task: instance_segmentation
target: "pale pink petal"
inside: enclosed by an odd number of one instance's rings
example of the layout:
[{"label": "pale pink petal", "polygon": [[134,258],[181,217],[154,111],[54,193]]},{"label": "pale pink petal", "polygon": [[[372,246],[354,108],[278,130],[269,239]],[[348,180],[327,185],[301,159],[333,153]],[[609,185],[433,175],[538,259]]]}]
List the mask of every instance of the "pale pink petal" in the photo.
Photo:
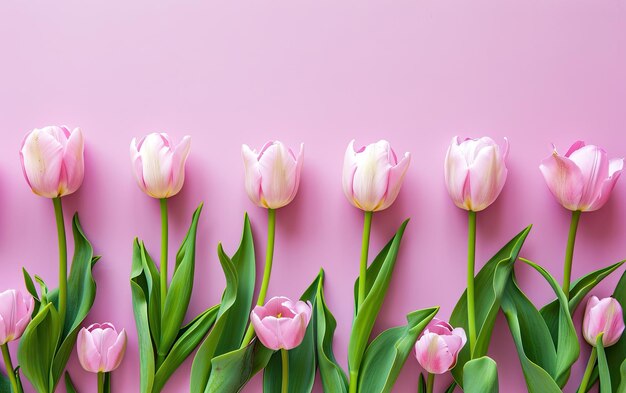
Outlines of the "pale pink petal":
[{"label": "pale pink petal", "polygon": [[261,174],[258,162],[258,157],[257,153],[251,150],[248,145],[243,144],[242,147],[242,154],[244,162],[245,178],[245,189],[251,201],[257,206],[264,207],[261,201]]},{"label": "pale pink petal", "polygon": [[282,337],[280,336],[280,332],[278,318],[273,316],[269,316],[260,320],[255,323],[255,319],[253,316],[253,323],[257,336],[264,346],[268,348],[273,350],[277,350],[282,348]]},{"label": "pale pink petal", "polygon": [[276,209],[284,206],[290,202],[290,198],[296,186],[296,163],[282,143],[277,141],[271,146],[266,149],[259,159],[259,168],[261,175],[261,196],[263,205],[268,208]]},{"label": "pale pink petal", "polygon": [[357,168],[356,157],[356,153],[354,149],[354,140],[352,140],[347,147],[344,159],[342,175],[342,184],[344,193],[349,202],[353,205],[358,208],[359,207],[355,199],[353,188],[354,176]]},{"label": "pale pink petal", "polygon": [[68,195],[74,192],[79,188],[83,181],[84,175],[84,140],[82,132],[80,128],[75,128],[73,132],[70,135],[65,146],[63,156],[63,167],[62,172],[63,174],[59,188],[60,196]]},{"label": "pale pink petal", "polygon": [[95,373],[100,372],[101,356],[91,334],[83,327],[79,332],[77,339],[77,352],[80,364],[86,371]]},{"label": "pale pink petal", "polygon": [[171,168],[172,172],[171,189],[168,197],[178,194],[182,188],[185,178],[185,166],[191,147],[191,136],[185,136],[173,151],[172,160],[172,166]]},{"label": "pale pink petal", "polygon": [[171,174],[171,155],[168,154],[169,150],[166,144],[167,141],[159,134],[154,133],[145,137],[140,149],[140,153],[142,158],[142,169],[143,179],[148,194],[155,198],[164,198],[168,196],[170,186]]},{"label": "pale pink petal", "polygon": [[471,200],[470,210],[477,211],[483,210],[493,203],[499,195],[504,185],[506,178],[507,169],[501,161],[501,157],[499,157],[497,145],[490,145],[482,148],[476,156],[474,161],[469,167],[469,176]]},{"label": "pale pink petal", "polygon": [[429,333],[422,336],[417,342],[415,347],[417,360],[424,369],[430,373],[435,374],[442,374],[448,371],[450,367],[454,364],[455,360],[451,353],[448,350],[446,343],[443,338],[433,333]]},{"label": "pale pink petal", "polygon": [[467,161],[463,152],[458,144],[458,137],[454,137],[448,149],[445,160],[444,171],[444,176],[447,189],[452,200],[458,208],[469,210],[470,187],[469,178],[469,170]]},{"label": "pale pink petal", "polygon": [[614,188],[622,172],[623,168],[623,159],[611,159],[609,167],[609,177],[603,181],[599,194],[596,196],[596,200],[584,210],[587,211],[593,211],[597,210],[603,206],[608,200],[612,191]]},{"label": "pale pink petal", "polygon": [[282,318],[278,319],[281,339],[281,347],[288,350],[292,349],[300,345],[306,332],[307,326],[306,322],[302,314],[299,314],[292,318]]},{"label": "pale pink petal", "polygon": [[126,348],[127,340],[126,333],[123,328],[117,337],[114,343],[108,348],[106,358],[106,363],[103,372],[110,372],[118,368],[124,356]]},{"label": "pale pink petal", "polygon": [[301,143],[299,153],[297,157],[295,157],[296,162],[295,179],[295,185],[289,198],[287,203],[290,203],[295,197],[298,191],[303,163],[304,145],[305,144]]},{"label": "pale pink petal", "polygon": [[396,199],[398,195],[404,180],[407,171],[409,166],[411,157],[409,152],[407,152],[399,163],[391,168],[389,172],[387,191],[382,204],[377,210],[378,211],[383,210],[391,206]]},{"label": "pale pink petal", "polygon": [[583,183],[582,195],[579,204],[579,209],[586,210],[597,198],[601,191],[602,185],[604,181],[608,176],[609,170],[609,160],[605,151],[597,146],[591,145],[587,145],[573,152],[568,158],[580,169],[582,175]]},{"label": "pale pink petal", "polygon": [[35,129],[26,138],[24,142],[20,153],[24,173],[29,184],[34,193],[49,198],[55,198],[60,194],[58,189],[63,159],[63,147],[59,141],[44,129]]},{"label": "pale pink petal", "polygon": [[388,159],[389,150],[391,147],[387,141],[382,140],[376,143],[368,145],[363,152],[357,154],[356,159],[357,166],[353,180],[353,190],[354,198],[359,208],[365,211],[375,211],[382,205],[383,199],[387,191],[387,187],[389,179],[389,173],[391,166]]},{"label": "pale pink petal", "polygon": [[541,162],[540,169],[550,190],[559,203],[565,208],[573,211],[578,210],[582,195],[584,184],[582,173],[576,164],[568,158],[560,156],[555,151],[552,155]]},{"label": "pale pink petal", "polygon": [[579,140],[575,142],[574,142],[568,150],[566,154],[565,153],[565,157],[569,157],[572,155],[571,154],[585,146],[586,146],[584,141]]}]

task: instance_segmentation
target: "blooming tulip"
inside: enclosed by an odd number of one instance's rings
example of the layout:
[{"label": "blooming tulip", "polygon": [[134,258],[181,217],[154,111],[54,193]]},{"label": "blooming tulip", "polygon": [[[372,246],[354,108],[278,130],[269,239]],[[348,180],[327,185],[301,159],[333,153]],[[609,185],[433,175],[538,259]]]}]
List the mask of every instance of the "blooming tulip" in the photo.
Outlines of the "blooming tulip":
[{"label": "blooming tulip", "polygon": [[300,145],[300,150],[297,156],[280,141],[270,141],[265,144],[260,152],[253,150],[246,144],[242,145],[242,153],[245,171],[245,187],[250,200],[258,206],[270,209],[277,209],[290,203],[294,198],[298,190],[303,160],[303,144]]},{"label": "blooming tulip", "polygon": [[124,328],[119,334],[111,323],[106,323],[100,324],[96,323],[86,328],[82,328],[79,333],[77,339],[77,348],[78,356],[81,366],[87,371],[95,373],[114,371],[120,364],[125,354],[127,337]]},{"label": "blooming tulip", "polygon": [[621,304],[616,299],[609,297],[600,300],[596,296],[592,296],[588,301],[584,317],[582,331],[586,341],[591,345],[595,346],[598,335],[603,333],[602,340],[603,346],[606,347],[613,345],[619,340],[625,327]]},{"label": "blooming tulip", "polygon": [[8,342],[19,339],[30,321],[34,306],[34,299],[29,295],[24,297],[20,291],[11,289],[0,293],[0,346]]},{"label": "blooming tulip", "polygon": [[76,191],[82,183],[84,175],[84,142],[81,128],[75,128],[72,132],[65,126],[48,126],[40,129],[35,129],[28,134],[23,141],[20,153],[21,162],[25,178],[34,193],[47,198],[55,198],[70,194]]},{"label": "blooming tulip", "polygon": [[577,141],[570,148],[564,156],[560,156],[554,147],[553,154],[542,161],[540,168],[551,192],[562,206],[572,211],[593,211],[602,207],[607,201],[623,169],[623,159],[609,159],[605,150],[595,145],[587,145],[582,141]]},{"label": "blooming tulip", "polygon": [[495,141],[488,137],[473,139],[467,138],[462,140],[458,137],[454,137],[447,152],[445,163],[445,180],[449,195],[457,207],[470,211],[478,212],[484,210],[496,200],[503,188],[507,177],[506,159],[508,154],[508,140],[504,138],[504,148],[500,147]]},{"label": "blooming tulip", "polygon": [[461,328],[454,328],[446,322],[434,318],[428,325],[415,345],[416,357],[421,366],[428,372],[432,374],[442,374],[453,368],[456,365],[458,354],[466,342],[466,338],[465,331]]},{"label": "blooming tulip", "polygon": [[367,212],[380,211],[389,207],[397,197],[410,162],[410,155],[408,151],[399,162],[397,156],[388,141],[382,140],[368,145],[355,151],[353,139],[349,144],[345,154],[343,168],[343,187],[344,193],[350,202],[356,207]]},{"label": "blooming tulip", "polygon": [[288,350],[295,348],[302,342],[309,322],[311,317],[312,310],[310,302],[306,302],[300,301],[294,302],[285,297],[273,297],[263,306],[256,306],[251,313],[251,320],[255,331],[259,339],[263,345],[270,349],[275,350],[283,349]]},{"label": "blooming tulip", "polygon": [[190,136],[185,136],[179,144],[175,145],[169,136],[164,133],[152,133],[137,141],[135,137],[131,142],[130,151],[135,177],[140,188],[151,197],[162,199],[171,197],[177,194],[183,186],[185,174],[185,163],[189,153],[191,140]]}]

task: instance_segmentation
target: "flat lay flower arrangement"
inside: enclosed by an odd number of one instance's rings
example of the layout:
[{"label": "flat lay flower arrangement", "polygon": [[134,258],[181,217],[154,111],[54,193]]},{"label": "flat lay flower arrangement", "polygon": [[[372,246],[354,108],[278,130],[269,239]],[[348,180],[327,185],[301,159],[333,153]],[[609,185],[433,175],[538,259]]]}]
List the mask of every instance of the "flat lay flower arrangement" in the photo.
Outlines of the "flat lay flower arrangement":
[{"label": "flat lay flower arrangement", "polygon": [[[142,239],[127,239],[133,250],[128,253],[129,282],[135,326],[116,326],[110,321],[84,323],[98,293],[92,270],[98,268],[98,259],[76,213],[70,225],[74,248],[71,260],[68,255],[62,198],[80,188],[84,175],[84,145],[88,139],[78,127],[49,126],[27,133],[18,154],[27,184],[36,195],[52,200],[57,225],[58,253],[58,286],[23,268],[25,291],[6,288],[0,295],[0,341],[6,371],[0,376],[0,392],[23,392],[22,379],[27,379],[37,392],[78,392],[65,365],[74,350],[84,371],[94,374],[92,391],[110,392],[112,379],[127,350],[127,330],[136,329],[138,340],[140,393],[160,392],[186,358],[192,357],[189,392],[239,392],[256,373],[263,373],[263,392],[311,392],[318,374],[324,392],[391,392],[403,366],[421,372],[415,391],[432,393],[436,376],[451,373],[453,381],[445,391],[498,392],[498,366],[488,353],[498,312],[504,313],[529,392],[560,392],[572,377],[571,368],[580,356],[582,344],[593,347],[577,391],[586,392],[597,385],[601,393],[626,392],[626,339],[623,308],[626,303],[626,277],[620,261],[579,277],[571,277],[577,230],[584,222],[584,213],[604,207],[623,170],[623,158],[610,158],[603,148],[576,140],[563,155],[554,148],[542,162],[536,164],[555,200],[572,214],[568,240],[564,245],[563,282],[559,282],[538,262],[520,256],[525,241],[532,232],[531,226],[524,228],[487,261],[476,261],[477,223],[481,212],[494,203],[507,183],[509,142],[483,137],[477,139],[454,137],[439,167],[453,205],[468,212],[466,287],[447,320],[438,319],[438,305],[408,312],[405,323],[374,334],[374,327],[388,291],[409,219],[397,224],[397,231],[380,251],[369,247],[374,216],[393,208],[411,162],[411,153],[398,154],[385,139],[362,147],[351,141],[345,151],[341,182],[347,202],[364,213],[359,261],[345,261],[359,267],[354,283],[353,320],[348,345],[347,370],[334,357],[335,317],[324,296],[325,271],[321,269],[297,299],[284,296],[267,297],[269,286],[281,287],[272,281],[274,250],[282,244],[276,239],[277,211],[297,198],[306,146],[290,147],[272,140],[257,150],[244,144],[241,149],[245,182],[241,188],[258,208],[267,210],[267,231],[253,235],[249,215],[243,214],[240,245],[231,255],[218,243],[217,254],[226,283],[220,302],[195,315],[188,315],[195,271],[197,230],[203,208],[202,203],[191,215],[188,232],[177,249],[175,260],[168,261],[169,239],[170,200],[185,186],[185,163],[192,150],[191,136],[173,137],[159,132],[131,140],[129,169],[141,190],[160,206],[161,238],[159,255],[150,255]],[[536,272],[533,279],[547,283],[553,291],[553,300],[546,304],[534,304],[518,285],[514,266],[524,263]],[[612,296],[599,299],[593,288],[609,275],[622,273]],[[580,338],[572,316],[579,307],[585,308]],[[255,255],[255,242],[266,240],[266,255]],[[17,345],[17,359],[12,359],[7,346]]]}]

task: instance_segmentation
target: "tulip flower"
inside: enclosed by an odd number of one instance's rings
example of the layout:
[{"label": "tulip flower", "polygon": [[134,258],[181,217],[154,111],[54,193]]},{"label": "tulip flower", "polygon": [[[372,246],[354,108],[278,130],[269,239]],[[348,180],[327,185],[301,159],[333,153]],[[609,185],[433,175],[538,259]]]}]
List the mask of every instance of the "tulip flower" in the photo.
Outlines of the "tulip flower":
[{"label": "tulip flower", "polygon": [[247,144],[242,145],[242,153],[245,171],[245,187],[250,200],[258,206],[270,209],[277,209],[290,203],[294,198],[298,190],[303,160],[303,144],[300,145],[300,150],[297,156],[280,141],[271,141],[266,143],[260,151],[252,150]]},{"label": "tulip flower", "polygon": [[445,181],[449,194],[456,206],[462,209],[475,212],[482,211],[494,202],[502,190],[507,177],[506,159],[508,154],[508,140],[504,138],[504,148],[500,147],[495,141],[488,137],[484,137],[477,139],[468,139],[462,140],[458,137],[454,137],[448,150],[445,161]]},{"label": "tulip flower", "polygon": [[175,145],[169,136],[164,133],[151,133],[138,141],[134,137],[130,146],[130,153],[135,177],[139,186],[145,193],[154,198],[160,199],[172,197],[180,191],[183,185],[185,176],[185,164],[190,150],[191,140],[190,136],[185,136],[179,144]]},{"label": "tulip flower", "polygon": [[507,177],[506,159],[508,154],[508,140],[504,138],[504,146],[500,147],[493,139],[486,137],[475,139],[454,137],[447,151],[444,168],[445,181],[449,195],[457,207],[468,211],[468,242],[467,287],[468,329],[469,336],[470,353],[473,353],[476,339],[474,280],[476,232],[476,213],[485,209],[496,200],[503,188]]},{"label": "tulip flower", "polygon": [[[586,392],[598,357],[598,345],[604,348],[611,346],[618,342],[624,331],[625,325],[623,313],[621,305],[615,298],[609,297],[602,299],[592,296],[588,301],[584,316],[582,331],[585,340],[593,347],[578,392]],[[599,383],[603,384],[602,376]],[[602,374],[602,368],[599,373]]]},{"label": "tulip flower", "polygon": [[[268,141],[259,152],[253,150],[247,145],[242,145],[242,152],[245,174],[245,187],[250,200],[258,206],[266,208],[268,213],[268,223],[266,257],[263,277],[257,305],[264,304],[271,275],[275,238],[276,214],[275,210],[288,204],[293,200],[299,188],[300,176],[303,163],[303,153],[304,145],[300,144],[300,150],[297,156],[280,141]],[[251,323],[245,334],[242,346],[247,345],[255,334]]]},{"label": "tulip flower", "polygon": [[86,328],[82,328],[79,332],[77,340],[77,347],[78,357],[81,365],[85,370],[93,373],[104,372],[110,372],[118,368],[125,354],[127,337],[124,329],[119,333],[111,323],[95,323]]},{"label": "tulip flower", "polygon": [[587,145],[582,141],[576,141],[570,148],[564,156],[560,156],[554,147],[553,153],[541,162],[540,169],[550,190],[559,203],[565,208],[572,211],[594,211],[600,208],[607,202],[614,187],[623,169],[623,159],[609,159],[605,150],[595,145]]},{"label": "tulip flower", "polygon": [[269,349],[281,351],[282,369],[282,385],[281,392],[288,392],[288,368],[289,364],[287,351],[300,345],[305,335],[312,312],[312,307],[310,303],[301,301],[294,302],[288,298],[284,297],[272,297],[264,306],[258,305],[252,310],[250,318],[257,336],[263,345]]},{"label": "tulip flower", "polygon": [[343,190],[350,203],[363,211],[370,212],[383,210],[392,205],[398,195],[410,162],[410,155],[407,151],[399,162],[397,157],[389,142],[382,140],[356,150],[354,146],[354,139],[349,144],[345,154],[343,168]]},{"label": "tulip flower", "polygon": [[596,339],[602,332],[602,343],[605,348],[616,343],[620,338],[625,328],[624,318],[621,305],[616,299],[609,297],[600,300],[596,296],[592,296],[588,301],[584,317],[582,331],[586,341],[592,346],[596,346]]},{"label": "tulip flower", "polygon": [[581,212],[597,210],[606,203],[623,169],[623,159],[608,159],[607,154],[604,149],[593,145],[587,145],[582,141],[576,141],[564,156],[560,156],[554,147],[552,155],[543,160],[540,167],[549,189],[561,205],[572,212],[564,265],[563,291],[568,297],[571,278],[571,272],[576,235]]},{"label": "tulip flower", "polygon": [[165,307],[165,303],[168,286],[168,212],[167,199],[179,193],[183,185],[185,176],[185,165],[191,146],[191,136],[185,136],[179,144],[175,145],[169,136],[165,133],[151,133],[138,141],[135,137],[131,142],[130,153],[134,174],[140,189],[150,196],[160,200],[162,238],[161,239],[160,283],[161,297],[161,308],[163,313]]},{"label": "tulip flower", "polygon": [[11,289],[0,293],[0,345],[6,369],[6,373],[12,387],[12,391],[17,393],[22,392],[21,384],[18,380],[19,376],[15,373],[7,343],[21,337],[31,319],[34,306],[34,299],[31,295],[23,296],[21,292],[17,290]]},{"label": "tulip flower", "polygon": [[20,152],[20,156],[23,172],[27,182],[34,193],[47,198],[56,198],[74,193],[82,183],[84,175],[84,142],[81,128],[75,128],[72,132],[65,126],[48,126],[43,128],[31,131],[24,139]]},{"label": "tulip flower", "polygon": [[418,340],[415,345],[416,357],[421,366],[428,372],[432,374],[442,374],[452,369],[456,364],[458,355],[460,351],[466,343],[466,336],[463,328],[454,328],[446,322],[438,319],[434,318],[426,328]]}]

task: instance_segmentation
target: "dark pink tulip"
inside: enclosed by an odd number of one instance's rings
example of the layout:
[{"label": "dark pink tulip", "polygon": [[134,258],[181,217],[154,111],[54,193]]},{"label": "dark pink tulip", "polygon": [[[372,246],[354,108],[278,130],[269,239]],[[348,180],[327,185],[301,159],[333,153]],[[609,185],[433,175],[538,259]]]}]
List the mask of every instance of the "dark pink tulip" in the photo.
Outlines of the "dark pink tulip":
[{"label": "dark pink tulip", "polygon": [[285,297],[273,297],[263,306],[256,306],[251,313],[251,320],[257,336],[263,345],[270,349],[275,350],[284,349],[289,350],[299,346],[304,337],[309,322],[311,317],[312,309],[310,303],[301,301],[294,302]]}]

